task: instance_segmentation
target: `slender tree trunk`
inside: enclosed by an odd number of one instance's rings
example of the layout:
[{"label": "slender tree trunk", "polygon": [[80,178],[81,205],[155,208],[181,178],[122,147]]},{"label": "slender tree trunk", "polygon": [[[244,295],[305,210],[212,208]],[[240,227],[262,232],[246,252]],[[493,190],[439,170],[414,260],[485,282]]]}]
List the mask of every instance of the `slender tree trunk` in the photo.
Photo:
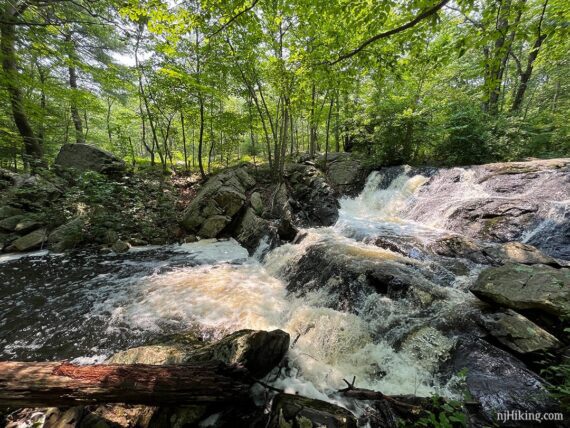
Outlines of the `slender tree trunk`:
[{"label": "slender tree trunk", "polygon": [[109,144],[112,145],[112,135],[111,120],[111,116],[113,101],[111,97],[107,97],[107,108],[106,123],[108,136]]},{"label": "slender tree trunk", "polygon": [[71,112],[72,120],[74,124],[76,137],[76,143],[85,143],[85,138],[83,130],[82,121],[77,104],[78,89],[77,78],[76,61],[75,48],[71,33],[65,33],[65,40],[68,51],[68,71],[69,85],[72,93],[71,96],[71,104],[70,108]]},{"label": "slender tree trunk", "polygon": [[15,46],[16,42],[16,15],[19,13],[11,2],[7,2],[1,17],[0,30],[0,49],[2,57],[2,66],[5,77],[5,84],[8,93],[14,121],[24,144],[24,165],[29,164],[33,171],[46,166],[43,156],[43,148],[39,139],[35,134],[25,110],[22,92],[19,84],[17,59]]},{"label": "slender tree trunk", "polygon": [[311,104],[309,124],[310,124],[309,148],[310,156],[314,156],[316,149],[316,137],[315,114],[316,92],[315,85],[313,82],[311,93]]},{"label": "slender tree trunk", "polygon": [[329,143],[330,129],[331,117],[333,109],[334,103],[334,95],[331,95],[328,114],[327,118],[326,127],[325,153],[324,162],[324,167],[326,168],[329,149]]},{"label": "slender tree trunk", "polygon": [[183,149],[184,159],[185,171],[188,171],[188,162],[187,145],[185,129],[185,124],[183,111],[181,109],[180,111],[180,115],[182,132],[183,142]]},{"label": "slender tree trunk", "polygon": [[203,99],[200,94],[198,98],[199,100],[200,121],[199,132],[198,157],[198,162],[200,173],[203,180],[207,177],[205,173],[202,159],[203,149],[203,141],[205,120],[204,119],[204,106]]},{"label": "slender tree trunk", "polygon": [[519,110],[522,104],[532,73],[535,61],[539,53],[541,47],[547,35],[541,33],[541,29],[547,5],[548,5],[548,0],[546,0],[543,6],[542,11],[537,30],[537,37],[533,46],[528,56],[527,65],[524,71],[520,76],[520,79],[517,91],[511,108],[511,112],[515,112]]}]

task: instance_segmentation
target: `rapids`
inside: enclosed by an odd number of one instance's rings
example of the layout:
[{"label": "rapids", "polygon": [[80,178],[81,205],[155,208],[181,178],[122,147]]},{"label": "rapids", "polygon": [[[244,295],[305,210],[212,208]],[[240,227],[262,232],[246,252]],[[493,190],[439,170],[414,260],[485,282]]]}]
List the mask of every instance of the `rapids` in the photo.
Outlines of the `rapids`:
[{"label": "rapids", "polygon": [[[335,401],[335,391],[344,386],[343,379],[357,378],[359,387],[378,389],[387,394],[454,395],[454,377],[438,375],[438,358],[453,346],[453,335],[444,336],[427,329],[424,334],[404,342],[406,336],[421,326],[434,325],[468,313],[475,298],[466,290],[482,267],[473,263],[461,274],[451,273],[427,247],[437,239],[454,235],[445,226],[457,198],[464,200],[480,189],[457,191],[429,210],[422,203],[422,190],[429,177],[405,170],[388,182],[381,172],[372,172],[358,198],[342,198],[339,219],[333,227],[305,229],[300,243],[283,245],[270,251],[263,246],[252,256],[233,239],[224,241],[204,240],[191,244],[156,247],[137,247],[123,255],[76,252],[66,255],[41,252],[18,258],[3,256],[0,260],[0,358],[24,360],[70,359],[83,363],[102,361],[118,350],[159,341],[169,335],[191,329],[208,338],[216,338],[241,328],[264,329],[280,328],[290,333],[293,346],[289,353],[289,369],[269,376],[269,381],[278,387],[307,396]],[[296,293],[288,290],[287,275],[309,250],[317,247],[326,248],[340,256],[369,263],[388,263],[405,268],[422,279],[426,291],[444,298],[427,308],[415,307],[405,299],[398,300],[378,293],[364,293],[354,308],[345,311],[337,305],[338,296],[326,287],[312,287],[310,292]]]}]

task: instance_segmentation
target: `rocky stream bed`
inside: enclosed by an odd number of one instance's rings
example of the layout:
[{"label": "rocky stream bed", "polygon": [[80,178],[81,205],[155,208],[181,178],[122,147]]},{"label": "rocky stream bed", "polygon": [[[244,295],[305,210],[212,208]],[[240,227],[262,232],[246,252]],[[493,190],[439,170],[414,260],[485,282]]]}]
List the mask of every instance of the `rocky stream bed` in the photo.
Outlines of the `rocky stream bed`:
[{"label": "rocky stream bed", "polygon": [[[568,357],[569,340],[562,321],[570,312],[570,159],[538,160],[447,169],[396,167],[374,170],[349,154],[331,154],[325,167],[321,158],[287,165],[284,182],[273,186],[262,173],[247,165],[222,172],[209,179],[182,208],[173,229],[154,245],[124,226],[110,233],[100,226],[96,206],[77,206],[52,225],[41,215],[68,195],[69,178],[21,177],[5,173],[0,220],[5,253],[0,255],[0,359],[24,361],[70,360],[81,364],[104,362],[159,364],[189,362],[204,349],[225,349],[208,353],[209,357],[244,364],[272,388],[254,386],[250,403],[237,409],[199,406],[166,409],[135,406],[104,406],[63,410],[24,410],[9,415],[12,426],[32,426],[34,421],[56,426],[391,426],[386,409],[373,401],[347,397],[337,391],[356,376],[356,386],[395,396],[440,396],[448,400],[464,398],[466,393],[476,409],[468,411],[468,423],[477,427],[491,424],[499,411],[560,412],[560,403],[550,396],[537,364],[546,352],[559,360]],[[276,333],[285,358],[272,362],[264,341],[244,339],[261,331]],[[53,195],[42,199],[28,196],[53,186]]]}]

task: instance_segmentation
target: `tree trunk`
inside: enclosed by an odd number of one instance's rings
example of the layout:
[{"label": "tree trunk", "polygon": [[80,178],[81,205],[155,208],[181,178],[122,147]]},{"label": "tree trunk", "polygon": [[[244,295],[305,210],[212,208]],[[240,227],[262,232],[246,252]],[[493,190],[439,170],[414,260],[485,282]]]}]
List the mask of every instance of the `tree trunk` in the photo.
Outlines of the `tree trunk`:
[{"label": "tree trunk", "polygon": [[63,362],[11,362],[0,362],[0,406],[21,407],[71,406],[104,403],[140,404],[162,406],[189,404],[221,403],[235,401],[248,394],[251,384],[247,369],[229,366],[216,361],[163,366],[137,364],[133,365],[101,365],[81,366]]},{"label": "tree trunk", "polygon": [[2,66],[5,76],[5,84],[9,97],[14,121],[24,144],[24,164],[30,164],[32,170],[47,166],[43,159],[43,148],[40,141],[35,134],[30,124],[25,110],[22,92],[18,82],[18,75],[17,58],[15,49],[16,37],[16,16],[19,12],[9,1],[4,8],[4,12],[1,18],[0,29],[0,49],[2,57]]},{"label": "tree trunk", "polygon": [[316,91],[315,85],[313,82],[311,93],[311,101],[310,118],[309,122],[310,126],[309,147],[309,153],[311,157],[315,155],[316,147],[316,136],[315,117],[315,113]]},{"label": "tree trunk", "polygon": [[184,159],[185,171],[188,171],[188,162],[187,145],[185,127],[184,115],[182,110],[180,110],[180,115],[182,132],[183,142],[183,149]]},{"label": "tree trunk", "polygon": [[515,112],[519,110],[522,104],[532,73],[535,61],[539,53],[542,44],[546,38],[546,35],[541,33],[541,29],[548,1],[546,0],[543,7],[537,30],[537,38],[528,56],[526,69],[521,73],[518,88],[511,108],[511,112]]},{"label": "tree trunk", "polygon": [[331,95],[326,125],[326,134],[325,147],[324,168],[326,169],[328,153],[329,153],[329,147],[330,129],[331,117],[333,109],[334,103],[334,95]]},{"label": "tree trunk", "polygon": [[76,99],[78,90],[77,79],[77,73],[75,63],[76,62],[75,49],[73,42],[71,33],[65,33],[65,40],[68,51],[68,69],[69,85],[72,92],[71,97],[71,107],[70,107],[72,119],[75,129],[76,139],[76,143],[85,143],[85,139],[83,129],[81,117],[77,105]]},{"label": "tree trunk", "polygon": [[204,125],[205,125],[204,120],[204,105],[202,96],[199,96],[200,123],[199,132],[198,156],[198,162],[200,173],[203,180],[207,177],[205,173],[202,159],[203,147]]}]

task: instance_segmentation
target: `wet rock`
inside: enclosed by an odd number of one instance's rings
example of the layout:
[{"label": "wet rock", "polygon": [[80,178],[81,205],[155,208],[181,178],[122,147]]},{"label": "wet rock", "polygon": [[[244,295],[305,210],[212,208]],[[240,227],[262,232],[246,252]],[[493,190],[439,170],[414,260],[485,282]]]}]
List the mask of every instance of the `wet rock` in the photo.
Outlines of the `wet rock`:
[{"label": "wet rock", "polygon": [[246,201],[246,191],[255,184],[255,180],[242,168],[227,170],[210,178],[184,212],[181,223],[188,232],[195,233],[202,237],[209,238],[217,237],[237,216]]},{"label": "wet rock", "polygon": [[238,242],[250,251],[255,250],[263,237],[272,233],[270,229],[270,222],[258,216],[253,208],[248,208],[232,234]]},{"label": "wet rock", "polygon": [[490,268],[482,272],[475,283],[470,289],[473,294],[484,300],[513,309],[535,309],[559,316],[565,316],[570,314],[570,269],[557,269],[544,265],[508,264],[500,267]]},{"label": "wet rock", "polygon": [[515,263],[532,265],[535,264],[542,264],[560,267],[561,263],[557,260],[545,254],[535,247],[534,246],[518,242],[509,242],[501,245],[491,246],[485,246],[483,250],[487,257],[497,264]]},{"label": "wet rock", "polygon": [[422,306],[442,296],[436,286],[416,271],[413,267],[406,264],[408,260],[404,257],[382,249],[369,248],[357,245],[335,243],[329,244],[325,242],[310,246],[297,262],[286,267],[280,274],[288,282],[287,289],[299,295],[319,290],[325,290],[335,298],[331,300],[332,308],[337,310],[354,311],[367,295],[378,294],[394,299],[411,298],[410,303],[414,302],[416,297],[421,297],[416,293],[417,289],[422,293],[420,305]]},{"label": "wet rock", "polygon": [[257,215],[261,215],[263,213],[264,209],[264,205],[261,196],[259,192],[253,192],[250,197],[250,203],[252,207]]},{"label": "wet rock", "polygon": [[356,428],[357,424],[355,416],[349,411],[336,405],[319,400],[307,398],[295,395],[280,393],[274,397],[271,412],[271,416],[268,427],[273,428],[315,428],[319,427],[338,428]]},{"label": "wet rock", "polygon": [[[498,411],[542,412],[550,412],[559,411],[557,405],[549,395],[544,385],[544,381],[537,375],[526,368],[523,363],[507,353],[481,340],[477,340],[472,342],[462,341],[456,349],[450,366],[455,373],[466,369],[466,387],[470,395],[480,402],[489,422],[495,419]],[[515,422],[513,426],[520,426]]]},{"label": "wet rock", "polygon": [[455,344],[455,340],[448,338],[435,328],[427,326],[414,331],[407,336],[402,343],[400,349],[417,360],[424,368],[430,372],[434,372],[442,363],[448,359]]},{"label": "wet rock", "polygon": [[198,237],[197,239],[196,235],[190,234],[191,235],[187,235],[184,239],[184,242],[187,243],[193,243],[198,241]]},{"label": "wet rock", "polygon": [[422,222],[436,222],[437,226],[454,231],[473,239],[502,243],[506,242],[523,241],[536,247],[550,256],[570,261],[570,247],[567,240],[570,235],[570,211],[567,204],[570,199],[570,159],[556,159],[554,160],[535,160],[527,162],[503,163],[481,165],[462,168],[438,169],[416,195],[409,212],[409,218]]},{"label": "wet rock", "polygon": [[329,226],[334,224],[338,218],[338,214],[339,204],[335,195],[334,191],[328,183],[325,176],[316,168],[312,166],[296,164],[287,165],[285,176],[287,180],[290,197],[289,203],[292,209],[296,223],[303,227],[314,226]]},{"label": "wet rock", "polygon": [[147,364],[171,364],[198,361],[218,360],[228,364],[240,364],[249,370],[254,376],[263,377],[278,364],[287,352],[289,345],[289,335],[281,330],[265,331],[241,330],[231,334],[212,344],[197,343],[187,344],[156,345],[133,348],[116,354],[108,360],[109,363],[126,364],[142,363]]},{"label": "wet rock", "polygon": [[19,238],[14,241],[11,245],[9,249],[22,252],[31,250],[36,249],[42,246],[47,240],[47,229],[43,228],[34,231]]},{"label": "wet rock", "polygon": [[543,351],[548,351],[560,346],[560,342],[555,337],[538,326],[523,316],[511,310],[500,313],[488,314],[482,316],[482,321],[486,330],[502,344],[513,351],[523,354],[532,352]]},{"label": "wet rock", "polygon": [[133,348],[117,353],[108,359],[107,363],[118,364],[147,364],[154,365],[179,364],[184,362],[193,349],[185,346],[177,345],[151,345]]},{"label": "wet rock", "polygon": [[244,365],[255,377],[263,377],[276,366],[278,365],[288,350],[290,338],[288,333],[281,330],[265,331],[245,330],[241,330],[227,336],[215,343],[198,349],[187,357],[187,361],[204,361],[213,359],[222,361],[228,364],[235,364]]},{"label": "wet rock", "polygon": [[50,248],[57,252],[61,252],[75,247],[80,244],[84,237],[83,233],[83,229],[85,225],[83,218],[77,217],[60,226],[50,233],[48,239],[48,243]]},{"label": "wet rock", "polygon": [[56,167],[63,170],[68,169],[72,169],[78,172],[93,171],[106,174],[114,174],[123,172],[126,168],[125,162],[110,153],[91,145],[85,144],[66,144],[62,146],[56,158],[54,163]]},{"label": "wet rock", "polygon": [[444,238],[438,240],[431,245],[431,250],[437,254],[442,256],[454,258],[462,258],[470,260],[476,263],[485,264],[489,264],[489,258],[482,252],[482,248],[474,241],[461,236],[452,236]]},{"label": "wet rock", "polygon": [[277,232],[279,236],[282,240],[290,242],[294,240],[298,233],[298,229],[294,226],[290,220],[286,218],[282,218],[279,222]]},{"label": "wet rock", "polygon": [[114,252],[118,254],[124,253],[128,251],[130,247],[129,243],[121,240],[117,240],[111,247]]}]

